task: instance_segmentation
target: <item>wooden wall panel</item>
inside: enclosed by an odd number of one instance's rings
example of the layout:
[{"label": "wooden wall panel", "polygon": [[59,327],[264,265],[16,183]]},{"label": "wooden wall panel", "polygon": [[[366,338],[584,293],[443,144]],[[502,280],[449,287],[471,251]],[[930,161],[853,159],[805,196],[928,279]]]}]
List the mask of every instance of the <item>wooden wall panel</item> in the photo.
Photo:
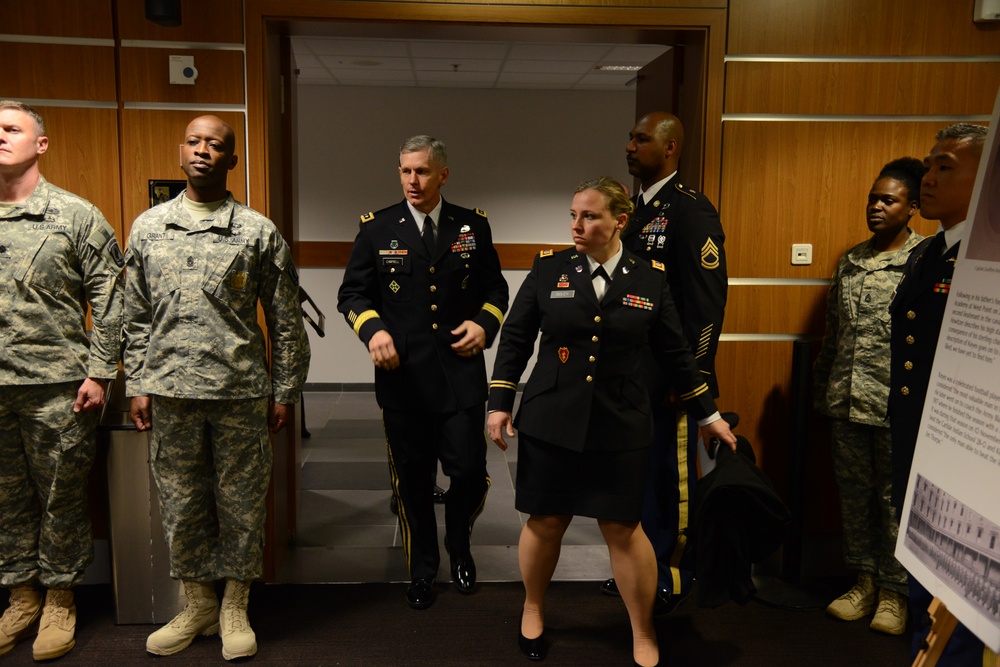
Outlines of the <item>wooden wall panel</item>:
[{"label": "wooden wall panel", "polygon": [[139,0],[121,0],[117,3],[120,38],[124,40],[138,40],[231,43],[243,43],[243,0],[181,0],[181,25],[173,28],[159,26],[145,18],[144,3]]},{"label": "wooden wall panel", "polygon": [[729,37],[727,54],[897,55],[995,55],[1000,52],[1000,23],[973,23],[974,0],[879,0],[825,0],[814,2],[779,0],[729,0]]},{"label": "wooden wall panel", "polygon": [[939,115],[990,114],[1000,82],[1000,62],[735,62],[727,63],[725,113],[885,115]]},{"label": "wooden wall panel", "polygon": [[[243,55],[242,51],[190,49],[122,48],[121,55],[122,98],[126,102],[164,102],[198,104],[231,104],[242,105],[244,101],[244,78]],[[169,79],[169,59],[171,55],[192,55],[199,75],[194,85],[170,84]]]},{"label": "wooden wall panel", "polygon": [[112,14],[112,0],[104,0],[36,0],[26,3],[22,0],[0,0],[0,16],[2,20],[1,32],[6,34],[107,39],[113,39]]},{"label": "wooden wall panel", "polygon": [[2,93],[5,97],[22,98],[87,100],[112,102],[116,101],[114,47],[0,42],[0,61],[3,65]]},{"label": "wooden wall panel", "polygon": [[[720,211],[727,236],[726,245],[729,277],[830,278],[843,251],[869,237],[864,214],[868,190],[883,165],[894,158],[910,155],[922,159],[934,144],[934,136],[947,122],[725,122],[724,127],[723,169]],[[791,266],[790,260],[792,243],[812,243],[814,263],[809,266]],[[919,220],[913,227],[925,235],[936,231],[936,223]]]},{"label": "wooden wall panel", "polygon": [[828,287],[824,285],[730,285],[722,333],[731,334],[749,333],[760,334],[790,334],[822,336],[824,325],[825,301]]},{"label": "wooden wall panel", "polygon": [[121,239],[123,230],[121,211],[117,110],[38,106],[37,109],[44,119],[50,146],[40,159],[40,168],[45,178],[55,185],[87,199],[99,208]]},{"label": "wooden wall panel", "polygon": [[[126,238],[135,218],[149,207],[148,179],[185,179],[179,165],[179,147],[184,138],[184,132],[189,122],[201,114],[191,110],[135,110],[127,109],[123,111],[122,132],[122,165],[123,177],[122,188],[124,231]],[[245,123],[243,114],[236,112],[211,112],[232,126],[236,135],[236,153],[239,158],[236,168],[229,173],[228,187],[236,199],[246,202],[245,154]]]}]

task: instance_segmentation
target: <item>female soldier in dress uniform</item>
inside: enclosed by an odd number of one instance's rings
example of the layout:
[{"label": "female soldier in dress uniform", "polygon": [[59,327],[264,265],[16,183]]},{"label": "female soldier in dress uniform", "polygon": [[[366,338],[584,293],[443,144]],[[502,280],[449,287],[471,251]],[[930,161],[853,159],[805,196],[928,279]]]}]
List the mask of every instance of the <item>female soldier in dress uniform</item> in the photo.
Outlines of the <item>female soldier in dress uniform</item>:
[{"label": "female soldier in dress uniform", "polygon": [[[488,430],[491,440],[506,450],[504,435],[513,436],[515,424],[520,432],[517,475],[516,509],[530,515],[520,535],[519,562],[526,592],[518,644],[527,657],[538,661],[545,657],[543,600],[558,560],[562,537],[575,514],[596,518],[610,551],[611,565],[632,623],[636,665],[656,665],[660,656],[651,616],[657,581],[655,555],[639,523],[646,476],[651,424],[649,399],[640,372],[643,347],[648,344],[690,410],[701,419],[706,443],[715,436],[735,448],[735,438],[719,415],[681,330],[662,262],[646,262],[623,247],[619,237],[634,206],[622,186],[610,178],[585,182],[576,189],[571,211],[571,230],[575,248],[555,253],[543,250],[519,291],[503,329],[490,388]],[[542,332],[537,360],[524,392],[516,421],[511,414],[518,382]]]}]

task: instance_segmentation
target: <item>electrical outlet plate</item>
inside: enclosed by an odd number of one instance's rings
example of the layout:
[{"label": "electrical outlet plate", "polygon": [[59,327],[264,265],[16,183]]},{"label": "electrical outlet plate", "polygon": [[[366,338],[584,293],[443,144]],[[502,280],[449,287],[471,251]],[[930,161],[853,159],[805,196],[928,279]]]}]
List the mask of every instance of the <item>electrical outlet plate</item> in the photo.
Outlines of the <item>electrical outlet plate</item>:
[{"label": "electrical outlet plate", "polygon": [[811,265],[812,261],[812,244],[792,244],[791,263],[793,265]]}]

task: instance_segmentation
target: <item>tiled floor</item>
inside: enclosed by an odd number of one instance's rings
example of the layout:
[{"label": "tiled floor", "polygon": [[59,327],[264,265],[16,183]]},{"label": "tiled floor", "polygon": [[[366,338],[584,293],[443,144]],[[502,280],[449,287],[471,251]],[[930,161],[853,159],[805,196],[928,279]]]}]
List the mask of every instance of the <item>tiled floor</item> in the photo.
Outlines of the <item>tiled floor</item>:
[{"label": "tiled floor", "polygon": [[[380,411],[372,393],[306,393],[304,399],[307,427],[312,437],[304,440],[298,536],[278,576],[286,583],[393,582],[408,580],[396,518],[389,510],[390,483]],[[480,581],[520,581],[516,544],[525,517],[514,509],[514,476],[516,472],[517,447],[515,438],[505,453],[489,442],[487,462],[492,484],[484,510],[476,522],[473,534],[473,551]],[[566,534],[555,580],[600,580],[610,576],[607,548],[593,519],[575,518]],[[439,578],[448,578],[448,560],[442,545],[442,565]],[[439,539],[443,539],[443,506],[437,505]],[[449,480],[441,475],[438,484],[446,490]]]}]

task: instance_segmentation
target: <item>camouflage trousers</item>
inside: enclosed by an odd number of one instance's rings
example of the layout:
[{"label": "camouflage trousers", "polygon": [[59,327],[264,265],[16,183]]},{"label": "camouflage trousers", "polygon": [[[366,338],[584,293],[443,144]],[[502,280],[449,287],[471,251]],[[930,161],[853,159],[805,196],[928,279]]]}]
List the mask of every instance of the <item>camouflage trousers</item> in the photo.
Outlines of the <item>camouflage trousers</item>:
[{"label": "camouflage trousers", "polygon": [[73,407],[80,381],[65,383],[0,387],[0,586],[10,587],[26,583],[38,583],[49,588],[68,588],[81,583],[86,568],[94,558],[87,494],[88,480],[96,449],[97,412],[73,413]]},{"label": "camouflage trousers", "polygon": [[272,454],[267,424],[268,398],[233,400],[194,400],[152,396],[150,441],[150,466],[157,486],[164,532],[170,555],[170,573],[172,578],[208,582],[228,577],[246,581],[261,578],[263,571],[265,501],[271,473]]},{"label": "camouflage trousers", "polygon": [[841,419],[832,419],[832,428],[834,472],[840,492],[845,562],[850,569],[874,574],[877,585],[904,595],[908,594],[906,569],[893,556],[899,527],[895,509],[891,501],[891,436],[888,428],[856,423]]}]

